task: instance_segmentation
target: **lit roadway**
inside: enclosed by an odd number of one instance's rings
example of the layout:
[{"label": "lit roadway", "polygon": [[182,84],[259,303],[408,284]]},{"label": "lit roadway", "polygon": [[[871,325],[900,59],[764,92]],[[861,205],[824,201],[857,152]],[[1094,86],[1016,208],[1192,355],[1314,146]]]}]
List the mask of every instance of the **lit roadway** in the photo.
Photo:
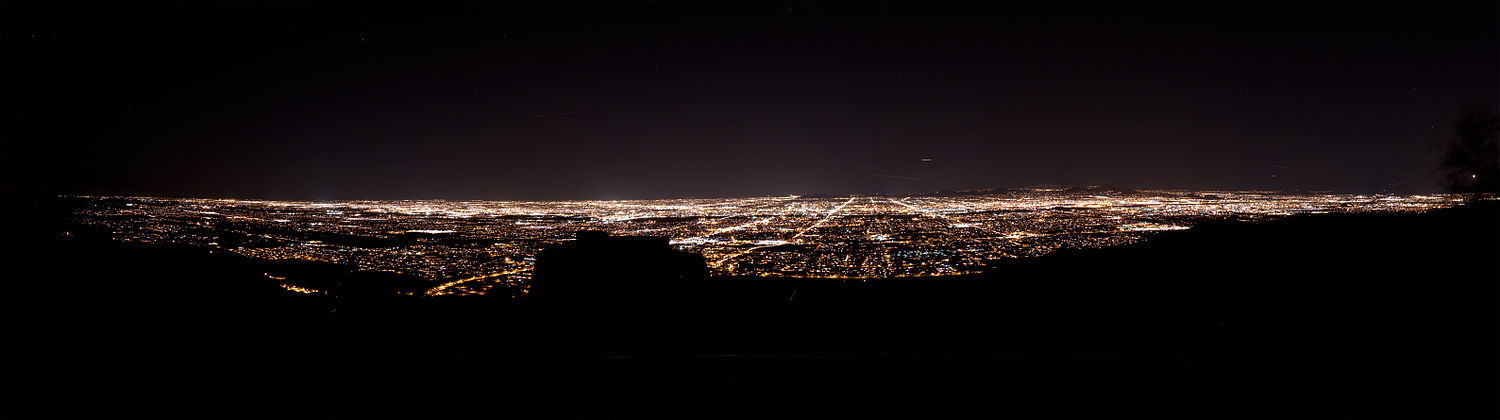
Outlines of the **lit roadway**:
[{"label": "lit roadway", "polygon": [[519,268],[511,270],[484,275],[469,277],[444,283],[426,291],[424,295],[431,296],[440,296],[445,294],[444,291],[449,288],[464,283],[479,280],[495,278],[527,271],[530,268]]},{"label": "lit roadway", "polygon": [[[903,206],[912,211],[923,216],[936,219],[941,219],[950,222],[950,226],[959,222],[941,213],[924,211],[921,209],[903,202],[892,199],[886,199],[892,203]],[[964,257],[969,259],[977,264],[984,265],[984,260],[970,252],[955,250],[963,254]],[[950,237],[954,237],[951,231],[944,230],[943,233]],[[985,228],[979,228],[983,230],[998,234],[998,232]],[[977,227],[972,225],[966,225],[970,227]]]},{"label": "lit roadway", "polygon": [[[851,197],[847,201],[833,209],[821,219],[809,226],[803,229],[793,236],[792,240],[795,241],[809,231],[821,225],[835,216],[843,209],[851,203],[855,201],[856,197]],[[781,244],[773,244],[771,245],[763,245],[750,248],[724,257],[711,264],[712,268],[718,268],[730,260],[756,250],[776,246]]]},{"label": "lit roadway", "polygon": [[809,231],[821,225],[829,220],[847,206],[855,201],[856,197],[851,197],[850,199],[832,210],[820,220],[808,227],[803,229],[793,236],[793,241],[795,241]]}]

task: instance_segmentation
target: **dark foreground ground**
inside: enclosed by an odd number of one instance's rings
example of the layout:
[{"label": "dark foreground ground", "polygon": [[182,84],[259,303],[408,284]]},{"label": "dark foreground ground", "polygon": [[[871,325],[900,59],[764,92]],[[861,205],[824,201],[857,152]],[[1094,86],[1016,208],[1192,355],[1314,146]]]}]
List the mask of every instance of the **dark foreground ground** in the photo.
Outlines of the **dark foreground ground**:
[{"label": "dark foreground ground", "polygon": [[[1212,223],[1126,248],[1081,251],[997,264],[985,275],[959,279],[846,281],[718,280],[588,302],[472,298],[426,299],[329,298],[286,295],[263,276],[265,264],[199,250],[132,247],[80,234],[64,239],[66,202],[8,196],[4,203],[0,268],[0,416],[298,416],[801,415],[918,415],[1465,416],[1500,416],[1500,203],[1492,201],[1418,215],[1317,215],[1262,224]],[[347,281],[351,276],[334,270],[325,275]]]}]

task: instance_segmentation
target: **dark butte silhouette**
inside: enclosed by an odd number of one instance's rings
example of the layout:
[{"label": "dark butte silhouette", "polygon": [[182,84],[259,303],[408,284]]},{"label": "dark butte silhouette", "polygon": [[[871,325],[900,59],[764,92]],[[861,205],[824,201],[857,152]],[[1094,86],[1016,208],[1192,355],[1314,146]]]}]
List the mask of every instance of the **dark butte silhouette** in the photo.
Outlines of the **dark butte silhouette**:
[{"label": "dark butte silhouette", "polygon": [[544,250],[538,255],[532,290],[535,294],[534,299],[546,300],[553,304],[573,304],[606,305],[629,304],[640,306],[651,303],[671,304],[678,292],[697,285],[706,279],[708,272],[706,263],[701,255],[678,251],[672,248],[666,237],[650,237],[612,236],[602,231],[579,231],[576,240]]}]

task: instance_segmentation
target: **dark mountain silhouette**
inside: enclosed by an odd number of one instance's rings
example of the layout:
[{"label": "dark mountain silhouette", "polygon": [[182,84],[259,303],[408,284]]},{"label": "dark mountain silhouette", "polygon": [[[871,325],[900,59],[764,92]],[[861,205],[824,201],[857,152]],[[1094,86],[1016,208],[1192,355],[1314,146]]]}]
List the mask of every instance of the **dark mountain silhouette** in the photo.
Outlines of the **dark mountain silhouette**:
[{"label": "dark mountain silhouette", "polygon": [[1079,186],[1068,188],[1064,192],[1070,194],[1108,195],[1122,195],[1135,194],[1138,192],[1129,188],[1120,187],[1112,185],[1103,185],[1099,186]]},{"label": "dark mountain silhouette", "polygon": [[[1263,223],[1211,222],[1126,247],[1061,252],[1038,258],[995,261],[984,275],[934,279],[701,279],[701,259],[666,248],[660,239],[583,236],[540,254],[532,298],[415,297],[384,286],[347,291],[362,278],[339,265],[279,266],[201,250],[120,244],[66,222],[66,199],[7,196],[3,202],[0,328],[3,416],[112,415],[485,416],[662,414],[891,415],[1496,416],[1500,288],[1500,202],[1483,201],[1423,214],[1310,215]],[[324,277],[334,295],[288,294],[265,277],[269,269],[280,275]]]},{"label": "dark mountain silhouette", "polygon": [[955,197],[970,196],[985,195],[1008,192],[1010,190],[991,188],[973,189],[961,190],[945,189],[935,192],[920,194],[917,196],[932,197]]},{"label": "dark mountain silhouette", "polygon": [[708,274],[706,262],[701,255],[674,250],[665,237],[612,236],[602,231],[581,231],[576,233],[576,240],[544,250],[539,254],[534,272],[530,298],[557,304],[609,305],[628,302],[643,303],[669,303],[680,292],[704,281]]}]

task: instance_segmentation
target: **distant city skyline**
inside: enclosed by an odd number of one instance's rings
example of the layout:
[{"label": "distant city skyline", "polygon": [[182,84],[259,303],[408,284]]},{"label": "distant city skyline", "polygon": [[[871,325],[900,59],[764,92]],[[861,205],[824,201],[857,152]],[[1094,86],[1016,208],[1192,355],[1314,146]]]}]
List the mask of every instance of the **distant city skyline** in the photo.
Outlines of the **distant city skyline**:
[{"label": "distant city skyline", "polygon": [[[451,201],[435,200],[291,202],[287,201],[94,197],[83,199],[75,217],[84,225],[101,228],[117,240],[133,243],[190,246],[221,250],[265,261],[308,261],[349,265],[359,270],[392,272],[413,276],[411,295],[485,294],[493,288],[520,295],[530,282],[538,252],[584,231],[602,231],[615,235],[660,237],[663,244],[704,256],[708,271],[714,276],[852,278],[932,277],[979,274],[991,261],[1044,255],[1057,250],[1116,246],[1143,241],[1155,232],[1188,229],[1192,224],[1212,220],[1268,220],[1297,214],[1389,212],[1417,212],[1454,206],[1465,199],[1456,195],[1415,196],[1311,194],[1289,195],[1226,191],[1170,193],[1157,191],[1128,194],[1100,191],[1037,190],[950,197],[747,197],[731,199],[592,201]],[[301,283],[273,273],[264,275],[295,293],[325,294],[326,285]]]}]

